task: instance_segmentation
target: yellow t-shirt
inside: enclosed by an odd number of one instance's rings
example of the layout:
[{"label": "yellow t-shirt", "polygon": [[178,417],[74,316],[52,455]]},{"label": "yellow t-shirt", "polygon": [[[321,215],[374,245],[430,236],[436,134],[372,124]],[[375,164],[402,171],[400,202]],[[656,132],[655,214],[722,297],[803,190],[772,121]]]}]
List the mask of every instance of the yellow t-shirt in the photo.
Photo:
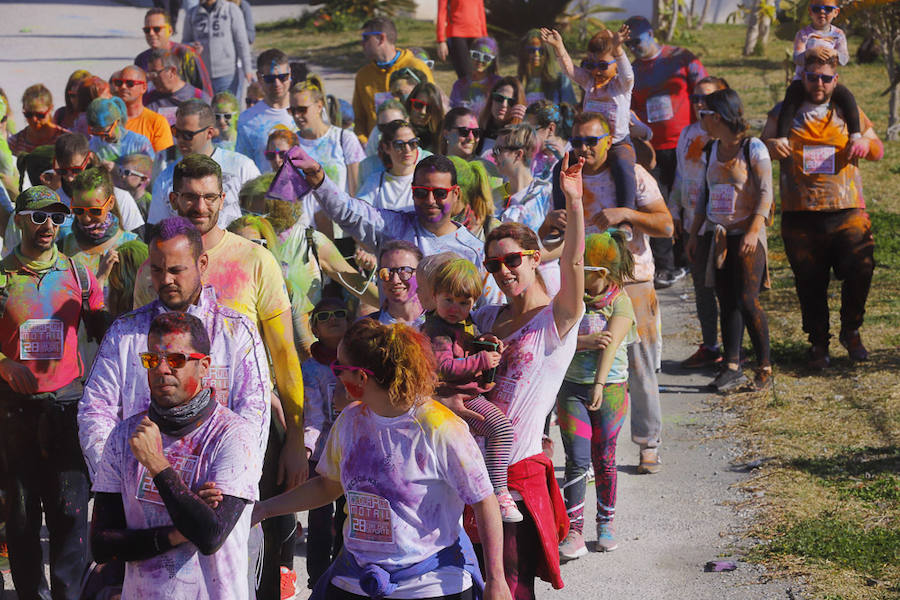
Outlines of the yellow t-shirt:
[{"label": "yellow t-shirt", "polygon": [[[258,324],[280,315],[291,307],[281,269],[276,259],[267,249],[231,232],[226,231],[220,242],[207,251],[209,262],[202,283],[213,286],[219,303],[245,314]],[[152,285],[148,260],[143,264],[138,272],[136,289],[134,295],[135,309],[156,299],[157,295]]]}]

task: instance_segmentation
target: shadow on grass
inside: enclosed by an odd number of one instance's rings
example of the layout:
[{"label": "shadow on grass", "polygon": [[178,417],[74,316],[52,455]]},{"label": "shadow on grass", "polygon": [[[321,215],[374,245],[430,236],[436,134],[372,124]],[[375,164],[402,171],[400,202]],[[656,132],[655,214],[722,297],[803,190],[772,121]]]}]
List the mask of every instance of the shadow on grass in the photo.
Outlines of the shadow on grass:
[{"label": "shadow on grass", "polygon": [[900,446],[894,445],[879,447],[848,448],[845,452],[830,457],[804,458],[797,458],[788,462],[786,466],[826,479],[844,479],[861,476],[866,474],[891,473],[900,473]]}]

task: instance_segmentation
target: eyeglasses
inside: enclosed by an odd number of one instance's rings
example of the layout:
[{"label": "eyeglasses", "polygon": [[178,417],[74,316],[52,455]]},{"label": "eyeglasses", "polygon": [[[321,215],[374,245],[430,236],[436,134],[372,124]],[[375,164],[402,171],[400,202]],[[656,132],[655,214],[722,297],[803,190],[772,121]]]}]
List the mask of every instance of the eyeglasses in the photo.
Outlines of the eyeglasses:
[{"label": "eyeglasses", "polygon": [[470,56],[473,61],[479,62],[484,64],[488,64],[492,62],[495,58],[495,56],[488,53],[478,51],[474,50],[470,50]]},{"label": "eyeglasses", "polygon": [[496,92],[491,95],[493,101],[504,104],[509,105],[513,105],[515,100],[513,97],[508,97]]},{"label": "eyeglasses", "polygon": [[276,80],[283,82],[289,81],[290,77],[290,73],[282,73],[280,74],[266,74],[262,76],[262,80],[267,84],[274,84]]},{"label": "eyeglasses", "polygon": [[205,203],[210,204],[214,203],[224,195],[224,192],[215,193],[201,194],[186,192],[174,192],[181,198],[190,203],[197,203],[202,199]]},{"label": "eyeglasses", "polygon": [[811,83],[815,83],[819,81],[825,84],[830,84],[834,79],[837,75],[830,75],[813,73],[806,71],[804,74],[807,82]]},{"label": "eyeglasses", "polygon": [[590,71],[598,70],[601,71],[606,71],[610,65],[614,64],[614,61],[592,61],[587,59],[583,59],[581,63],[581,68]]},{"label": "eyeglasses", "polygon": [[449,188],[439,187],[419,186],[413,185],[411,188],[414,199],[419,200],[426,200],[430,194],[434,196],[435,200],[441,201],[447,198],[451,191],[458,189],[458,185]]},{"label": "eyeglasses", "polygon": [[65,222],[67,215],[63,213],[51,213],[35,210],[26,210],[16,213],[20,215],[29,215],[33,224],[38,225],[43,225],[49,217],[55,226],[60,226]]},{"label": "eyeglasses", "polygon": [[142,30],[145,34],[149,34],[151,31],[156,34],[159,34],[166,26],[153,26],[151,27],[143,27]]},{"label": "eyeglasses", "polygon": [[48,110],[43,112],[33,111],[24,111],[24,115],[26,119],[33,119],[42,120],[46,118],[50,111]]},{"label": "eyeglasses", "polygon": [[162,73],[168,69],[174,67],[164,67],[158,70],[148,70],[147,72],[147,76],[151,78],[159,78],[161,74]]},{"label": "eyeglasses", "polygon": [[156,368],[163,359],[171,369],[179,369],[184,367],[189,360],[202,360],[208,356],[201,353],[192,353],[188,354],[180,353],[161,353],[145,352],[140,354],[141,362],[144,368],[149,369]]},{"label": "eyeglasses", "polygon": [[276,150],[268,151],[267,149],[264,153],[266,159],[271,161],[278,157],[283,160],[287,150]]},{"label": "eyeglasses", "polygon": [[409,100],[412,108],[415,110],[428,110],[429,102],[414,98],[410,98]]},{"label": "eyeglasses", "polygon": [[110,82],[116,87],[122,87],[124,86],[130,89],[131,88],[141,85],[146,83],[144,81],[136,80],[114,79]]},{"label": "eyeglasses", "polygon": [[689,99],[692,104],[701,104],[705,103],[705,100],[708,94],[695,94],[690,95]]},{"label": "eyeglasses", "polygon": [[295,117],[300,116],[305,116],[309,108],[314,105],[310,105],[304,106],[299,105],[297,106],[293,106],[289,108],[290,113]]},{"label": "eyeglasses", "polygon": [[407,266],[403,266],[399,267],[384,267],[378,270],[378,276],[382,281],[389,282],[395,273],[401,281],[405,282],[411,279],[416,270],[415,268]]},{"label": "eyeglasses", "polygon": [[178,139],[185,141],[192,141],[195,136],[210,129],[210,127],[205,127],[194,131],[186,130],[181,129],[173,125],[171,128],[173,136]]},{"label": "eyeglasses", "polygon": [[333,318],[338,320],[342,320],[347,318],[348,311],[345,309],[337,309],[330,311],[320,311],[312,314],[311,321],[314,323],[319,323],[327,321]]},{"label": "eyeglasses", "polygon": [[398,151],[402,151],[407,148],[411,151],[417,149],[420,141],[419,138],[413,138],[406,141],[394,139],[391,143],[393,148]]},{"label": "eyeglasses", "polygon": [[89,127],[89,133],[93,136],[104,138],[110,137],[113,131],[118,123],[118,119],[115,119],[106,129],[100,129]]},{"label": "eyeglasses", "polygon": [[336,359],[330,363],[330,368],[332,372],[335,377],[340,377],[341,372],[346,371],[351,371],[349,372],[358,371],[363,372],[370,376],[374,377],[374,372],[364,367],[359,367],[347,365],[341,365]]},{"label": "eyeglasses", "polygon": [[578,149],[584,147],[596,147],[601,140],[609,136],[609,134],[604,134],[600,136],[580,136],[571,138],[570,142],[573,148]]},{"label": "eyeglasses", "polygon": [[71,209],[73,214],[77,216],[83,215],[86,213],[92,216],[102,216],[113,200],[115,196],[111,195],[107,199],[101,206],[97,207],[72,206]]},{"label": "eyeglasses", "polygon": [[810,8],[811,12],[816,13],[820,12],[824,12],[825,14],[829,14],[839,8],[837,6],[825,5],[811,5]]},{"label": "eyeglasses", "polygon": [[218,120],[223,120],[227,122],[228,122],[232,119],[233,115],[233,113],[215,113],[215,118]]},{"label": "eyeglasses", "polygon": [[457,127],[455,128],[460,138],[467,138],[471,136],[475,138],[480,138],[481,134],[481,128]]},{"label": "eyeglasses", "polygon": [[716,114],[716,111],[711,110],[707,109],[699,109],[697,112],[700,117],[706,116],[708,115],[712,115]]},{"label": "eyeglasses", "polygon": [[81,172],[86,169],[92,157],[92,153],[88,152],[80,166],[60,167],[55,158],[54,157],[53,166],[54,170],[61,176],[65,176],[68,174],[76,174]]},{"label": "eyeglasses", "polygon": [[138,177],[141,181],[148,180],[149,176],[134,170],[124,167],[119,167],[118,170],[120,177],[130,177],[128,176]]},{"label": "eyeglasses", "polygon": [[500,257],[489,258],[484,260],[484,267],[487,272],[492,273],[496,273],[500,271],[501,265],[505,265],[508,269],[512,269],[518,267],[522,264],[523,256],[533,256],[537,251],[535,250],[526,250],[509,253]]}]

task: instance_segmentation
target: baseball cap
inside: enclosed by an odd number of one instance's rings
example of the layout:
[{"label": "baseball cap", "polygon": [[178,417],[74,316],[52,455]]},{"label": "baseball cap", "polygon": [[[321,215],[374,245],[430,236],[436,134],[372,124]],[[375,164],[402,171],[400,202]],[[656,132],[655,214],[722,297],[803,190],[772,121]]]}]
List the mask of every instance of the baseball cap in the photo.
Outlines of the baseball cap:
[{"label": "baseball cap", "polygon": [[20,193],[16,199],[16,213],[28,210],[45,210],[48,212],[60,212],[65,214],[69,214],[70,210],[60,199],[57,193],[48,187],[42,185],[38,185],[29,188]]},{"label": "baseball cap", "polygon": [[635,39],[645,32],[652,32],[653,28],[650,22],[644,16],[633,16],[626,20],[625,24],[631,29],[631,39]]}]

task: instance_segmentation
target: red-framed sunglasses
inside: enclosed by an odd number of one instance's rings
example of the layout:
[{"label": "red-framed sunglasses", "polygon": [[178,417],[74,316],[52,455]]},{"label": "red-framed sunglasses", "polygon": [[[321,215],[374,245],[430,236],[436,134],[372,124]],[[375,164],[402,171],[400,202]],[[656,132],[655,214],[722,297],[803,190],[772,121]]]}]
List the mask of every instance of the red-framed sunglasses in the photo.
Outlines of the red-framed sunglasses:
[{"label": "red-framed sunglasses", "polygon": [[156,368],[162,360],[165,360],[169,367],[173,369],[179,369],[184,367],[189,360],[200,360],[208,356],[201,353],[192,353],[188,354],[180,353],[161,353],[145,352],[140,354],[141,361],[144,368],[149,369]]},{"label": "red-framed sunglasses", "polygon": [[501,265],[506,265],[507,268],[512,269],[520,266],[523,260],[523,256],[531,256],[535,254],[537,250],[524,250],[521,251],[509,253],[499,257],[485,259],[483,263],[486,271],[490,273],[496,273],[500,271]]},{"label": "red-framed sunglasses", "polygon": [[365,373],[370,376],[374,377],[374,372],[367,368],[340,364],[336,358],[329,365],[331,371],[335,377],[340,377],[341,372],[346,371],[352,372],[355,371],[360,371]]},{"label": "red-framed sunglasses", "polygon": [[53,161],[53,168],[60,176],[64,176],[68,174],[76,174],[85,170],[88,166],[92,157],[92,153],[88,152],[80,166],[65,167],[61,167],[55,158]]},{"label": "red-framed sunglasses", "polygon": [[426,200],[432,194],[436,200],[440,201],[445,200],[452,191],[459,189],[458,185],[447,188],[443,187],[434,187],[413,185],[411,187],[413,197],[417,200]]}]

